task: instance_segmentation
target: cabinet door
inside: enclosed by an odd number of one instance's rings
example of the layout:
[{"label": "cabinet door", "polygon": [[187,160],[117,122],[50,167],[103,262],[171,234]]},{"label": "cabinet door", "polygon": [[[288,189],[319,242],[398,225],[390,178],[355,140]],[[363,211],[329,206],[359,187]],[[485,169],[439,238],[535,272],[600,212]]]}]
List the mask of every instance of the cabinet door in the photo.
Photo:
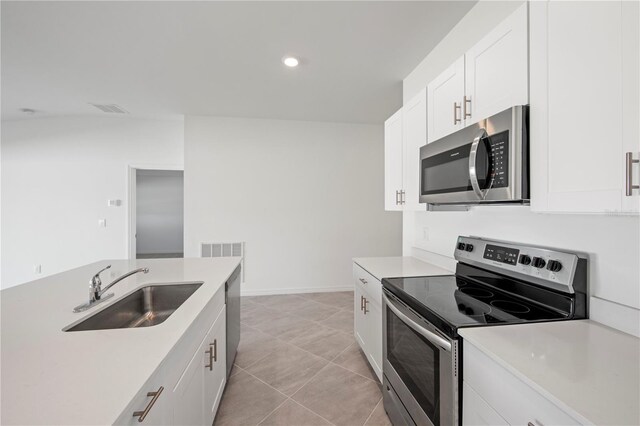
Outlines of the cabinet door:
[{"label": "cabinet door", "polygon": [[360,285],[357,281],[354,290],[354,336],[364,353],[367,351],[367,332],[363,309],[364,294]]},{"label": "cabinet door", "polygon": [[515,105],[528,105],[528,31],[527,4],[525,3],[510,16],[502,22],[465,54],[465,99],[463,107],[463,117],[468,125],[484,119]]},{"label": "cabinet door", "polygon": [[226,383],[226,312],[226,308],[223,308],[204,341],[204,345],[207,349],[206,360],[204,371],[204,424],[212,424]]},{"label": "cabinet door", "polygon": [[[640,22],[640,3],[636,1],[623,1],[622,6],[622,26],[623,30],[622,45],[622,78],[623,126],[622,131],[624,157],[629,151],[634,159],[640,159]],[[631,195],[626,195],[626,187],[622,203],[622,210],[626,212],[640,212],[640,190],[632,190]],[[640,185],[640,163],[631,166],[630,172],[632,185]],[[626,179],[626,164],[624,165]]]},{"label": "cabinet door", "polygon": [[403,147],[403,189],[404,211],[410,211],[425,210],[425,206],[419,203],[420,189],[420,147],[426,144],[427,122],[426,87],[403,106],[403,127],[402,131]]},{"label": "cabinet door", "polygon": [[206,339],[201,343],[184,371],[173,392],[174,406],[174,424],[189,425],[200,425],[204,424],[204,398],[203,394],[204,384],[204,367],[208,361],[208,354],[205,352],[208,347]]},{"label": "cabinet door", "polygon": [[630,197],[625,198],[625,152],[631,151],[638,156],[638,8],[635,2],[610,1],[606,2],[530,2],[530,30],[531,158],[531,204],[533,210],[549,212],[583,212],[608,213],[638,210],[638,190]]},{"label": "cabinet door", "polygon": [[501,417],[495,409],[494,409],[483,399],[465,382],[463,382],[463,396],[462,400],[463,404],[462,417],[462,426],[507,426],[508,422]]},{"label": "cabinet door", "polygon": [[402,128],[402,108],[385,121],[384,132],[384,144],[385,148],[384,152],[385,158],[385,210],[402,210],[400,194],[403,184],[403,179]]},{"label": "cabinet door", "polygon": [[427,121],[428,125],[427,140],[429,142],[436,140],[463,128],[462,105],[464,94],[464,64],[465,58],[461,57],[453,64],[431,82],[427,85]]},{"label": "cabinet door", "polygon": [[382,382],[382,356],[383,351],[382,344],[382,316],[381,305],[373,300],[372,301],[370,296],[365,295],[365,318],[367,325],[368,340],[367,345],[369,353],[368,356],[370,363],[380,382]]}]

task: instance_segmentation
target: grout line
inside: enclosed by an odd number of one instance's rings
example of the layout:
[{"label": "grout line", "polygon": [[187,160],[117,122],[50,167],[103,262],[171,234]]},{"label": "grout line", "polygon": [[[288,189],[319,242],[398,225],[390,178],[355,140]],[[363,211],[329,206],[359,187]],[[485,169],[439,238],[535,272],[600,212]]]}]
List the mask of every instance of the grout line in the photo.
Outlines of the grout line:
[{"label": "grout line", "polygon": [[283,402],[276,407],[270,412],[261,419],[256,425],[257,426],[261,424],[264,421],[272,414],[277,410],[289,400],[290,400],[290,397],[287,397]]},{"label": "grout line", "polygon": [[367,425],[366,424],[370,419],[375,411],[378,407],[382,401],[383,399],[383,397],[380,397],[380,399],[377,404],[376,404],[371,412],[367,418],[364,422],[363,425]]},{"label": "grout line", "polygon": [[326,421],[327,422],[331,425],[335,426],[335,424],[316,412],[298,402],[290,398],[290,400],[294,403],[307,410]]}]

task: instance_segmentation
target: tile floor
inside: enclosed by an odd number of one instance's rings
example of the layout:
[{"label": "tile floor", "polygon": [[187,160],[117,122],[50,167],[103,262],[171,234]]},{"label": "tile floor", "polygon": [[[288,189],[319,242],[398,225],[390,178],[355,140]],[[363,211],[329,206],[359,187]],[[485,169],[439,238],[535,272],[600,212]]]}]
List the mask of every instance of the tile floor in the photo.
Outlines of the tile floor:
[{"label": "tile floor", "polygon": [[346,425],[390,425],[382,404],[380,385],[353,337],[353,292],[336,292],[273,296],[243,297],[241,313],[242,326],[240,343],[233,371],[224,393],[214,425],[276,425],[285,426]]}]

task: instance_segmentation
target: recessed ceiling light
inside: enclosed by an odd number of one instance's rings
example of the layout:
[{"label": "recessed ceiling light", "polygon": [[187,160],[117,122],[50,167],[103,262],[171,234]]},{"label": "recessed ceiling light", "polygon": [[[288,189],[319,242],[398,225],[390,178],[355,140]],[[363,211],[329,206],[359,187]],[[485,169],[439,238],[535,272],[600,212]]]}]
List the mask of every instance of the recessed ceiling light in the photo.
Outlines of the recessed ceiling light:
[{"label": "recessed ceiling light", "polygon": [[299,61],[297,58],[293,57],[286,57],[283,60],[283,62],[286,66],[291,67],[295,67],[299,65]]}]

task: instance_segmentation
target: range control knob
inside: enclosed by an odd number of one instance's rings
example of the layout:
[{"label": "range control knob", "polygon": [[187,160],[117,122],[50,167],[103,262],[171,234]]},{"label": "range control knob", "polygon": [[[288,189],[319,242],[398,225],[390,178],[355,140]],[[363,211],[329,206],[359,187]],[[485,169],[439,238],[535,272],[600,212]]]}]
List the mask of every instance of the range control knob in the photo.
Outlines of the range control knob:
[{"label": "range control knob", "polygon": [[519,263],[523,264],[524,265],[530,265],[531,263],[531,257],[527,255],[523,254],[519,256]]},{"label": "range control knob", "polygon": [[468,252],[469,252],[473,251],[474,247],[472,244],[466,244],[466,246],[465,250]]},{"label": "range control knob", "polygon": [[556,260],[550,260],[547,265],[547,269],[553,272],[559,272],[562,268],[562,263]]},{"label": "range control knob", "polygon": [[543,268],[546,264],[545,260],[541,258],[537,257],[534,257],[532,260],[532,266],[533,266],[537,268]]},{"label": "range control knob", "polygon": [[457,248],[462,251],[464,251],[466,248],[466,244],[464,243],[458,243]]}]

